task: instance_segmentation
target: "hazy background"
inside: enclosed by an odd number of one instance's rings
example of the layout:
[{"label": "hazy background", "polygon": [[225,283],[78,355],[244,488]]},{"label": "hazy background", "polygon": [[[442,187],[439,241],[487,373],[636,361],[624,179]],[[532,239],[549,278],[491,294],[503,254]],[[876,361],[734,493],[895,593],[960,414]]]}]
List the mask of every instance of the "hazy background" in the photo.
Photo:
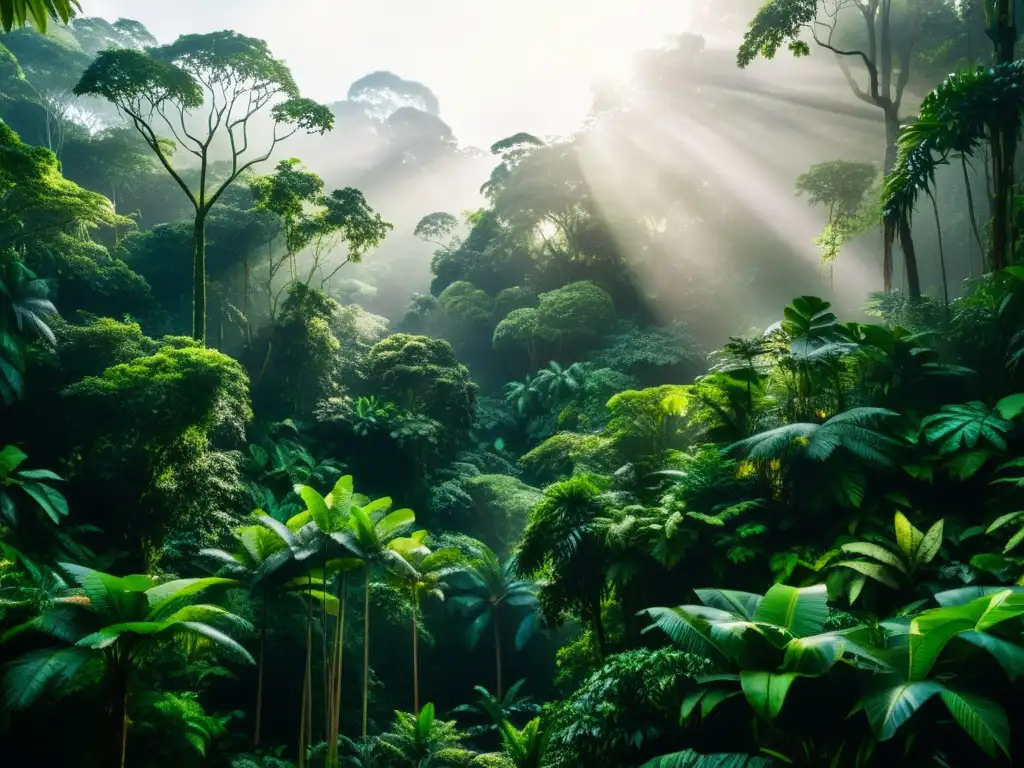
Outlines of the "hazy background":
[{"label": "hazy background", "polygon": [[343,98],[350,83],[369,72],[383,69],[426,84],[440,97],[442,115],[463,142],[483,146],[521,129],[539,134],[564,134],[574,131],[589,110],[591,85],[595,79],[624,77],[637,50],[662,44],[666,36],[688,30],[691,13],[687,0],[434,0],[428,3],[411,0],[291,0],[284,14],[279,2],[263,3],[252,0],[177,0],[173,12],[156,0],[89,0],[88,14],[113,19],[124,16],[142,21],[161,42],[169,42],[180,34],[229,29],[267,40],[273,53],[287,61],[305,95],[327,103]]}]

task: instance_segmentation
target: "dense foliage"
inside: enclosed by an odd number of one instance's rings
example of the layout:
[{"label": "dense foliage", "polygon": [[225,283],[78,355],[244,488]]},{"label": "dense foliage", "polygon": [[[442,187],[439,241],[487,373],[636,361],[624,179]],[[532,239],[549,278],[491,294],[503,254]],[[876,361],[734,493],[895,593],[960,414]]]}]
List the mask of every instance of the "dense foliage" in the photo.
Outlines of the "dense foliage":
[{"label": "dense foliage", "polygon": [[[887,128],[881,169],[858,158],[818,161],[790,181],[827,220],[817,244],[831,272],[827,289],[716,175],[704,181],[694,157],[676,174],[658,172],[633,203],[613,205],[595,156],[638,167],[651,103],[700,132],[719,104],[745,104],[727,62],[693,34],[642,55],[631,83],[598,93],[589,125],[565,140],[515,133],[481,153],[460,145],[428,86],[381,70],[360,78],[329,108],[309,100],[265,42],[229,31],[187,35],[162,46],[139,21],[83,17],[77,2],[0,0],[0,442],[0,753],[26,765],[451,768],[1003,765],[1020,754],[1024,657],[1024,290],[1015,159],[1022,106],[1014,29],[1004,0],[985,5],[992,56],[975,45],[978,3],[794,0],[700,4],[694,17],[718,32],[750,12],[737,63],[823,49],[838,56],[846,84]],[[880,231],[881,291],[857,314],[839,311],[840,255]],[[451,167],[472,168],[484,183],[466,214],[445,198],[392,214],[388,188],[413,189]],[[945,64],[965,66],[922,100],[920,116],[907,121],[900,105]],[[970,157],[991,164],[990,215],[975,212]],[[969,214],[935,200],[953,158]],[[916,206],[930,198],[937,238],[921,238]],[[710,225],[718,241],[703,270],[691,255]],[[892,285],[898,243],[908,294]],[[985,251],[984,269],[973,273],[971,245]],[[755,120],[781,121],[779,114],[751,105]],[[948,270],[967,265],[971,277],[958,286]],[[330,165],[352,141],[351,165]],[[420,265],[420,283],[394,277]]]}]

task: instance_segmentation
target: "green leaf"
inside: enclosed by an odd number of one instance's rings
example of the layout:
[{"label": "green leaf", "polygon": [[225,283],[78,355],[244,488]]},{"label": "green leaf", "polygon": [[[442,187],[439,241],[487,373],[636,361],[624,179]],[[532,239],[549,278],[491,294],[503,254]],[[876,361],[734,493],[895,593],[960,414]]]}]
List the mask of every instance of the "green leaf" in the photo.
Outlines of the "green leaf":
[{"label": "green leaf", "polygon": [[331,530],[336,531],[343,527],[349,520],[351,507],[353,503],[354,487],[352,475],[345,475],[339,478],[326,500],[331,511]]},{"label": "green leaf", "polygon": [[415,522],[415,513],[410,509],[399,509],[389,514],[380,521],[377,525],[377,529],[381,537],[387,537],[395,533],[401,529]]},{"label": "green leaf", "polygon": [[948,687],[939,693],[941,698],[954,718],[964,730],[987,755],[994,758],[997,746],[1009,758],[1010,725],[1006,712],[997,702],[981,696]]},{"label": "green leaf", "polygon": [[782,710],[789,690],[797,675],[792,673],[784,673],[780,674],[762,671],[749,671],[745,670],[740,672],[741,687],[748,702],[758,716],[769,721],[774,720]]},{"label": "green leaf", "polygon": [[1016,393],[1003,398],[997,402],[995,409],[1004,420],[1011,421],[1024,412],[1024,393]]},{"label": "green leaf", "polygon": [[27,459],[27,455],[23,451],[12,445],[6,445],[0,452],[0,478],[6,477],[15,471],[19,465]]},{"label": "green leaf", "polygon": [[1024,511],[1016,511],[1000,516],[990,524],[986,530],[986,533],[990,534],[1007,523],[1019,520],[1024,517]]},{"label": "green leaf", "polygon": [[804,676],[815,677],[825,674],[842,658],[846,645],[845,640],[840,636],[829,633],[791,640],[786,646],[783,667],[786,671]]},{"label": "green leaf", "polygon": [[28,652],[18,657],[4,666],[3,684],[4,698],[4,707],[14,710],[21,710],[29,707],[52,686],[71,679],[92,656],[88,650],[74,647],[57,647]]},{"label": "green leaf", "polygon": [[797,637],[804,637],[820,633],[828,616],[828,601],[827,590],[824,584],[800,588],[777,584],[772,586],[758,605],[755,616],[755,621],[771,624],[784,628]]},{"label": "green leaf", "polygon": [[701,700],[711,689],[700,687],[688,692],[683,700],[680,711],[680,724],[688,720]]},{"label": "green leaf", "polygon": [[940,550],[943,539],[943,534],[944,520],[939,520],[929,528],[923,537],[915,553],[913,563],[913,568],[915,569],[920,566],[931,562]]},{"label": "green leaf", "polygon": [[865,576],[881,583],[893,589],[898,589],[898,583],[891,573],[882,564],[859,561],[844,561],[837,564],[837,567],[847,568],[856,571]]},{"label": "green leaf", "polygon": [[45,484],[32,481],[26,481],[21,484],[22,489],[34,499],[54,523],[59,523],[61,518],[69,514],[68,504],[64,496],[57,490]]},{"label": "green leaf", "polygon": [[146,591],[145,596],[148,601],[150,613],[147,618],[151,620],[159,620],[168,616],[183,605],[190,599],[209,589],[216,587],[236,587],[241,585],[236,579],[217,577],[206,577],[174,580],[153,587]]},{"label": "green leaf", "polygon": [[476,618],[467,630],[467,636],[469,645],[471,649],[475,647],[479,641],[484,631],[490,623],[491,619],[491,610],[485,610]]},{"label": "green leaf", "polygon": [[1009,641],[991,634],[982,632],[970,631],[961,634],[960,638],[990,653],[1001,666],[1011,681],[1015,680],[1024,673],[1024,648]]},{"label": "green leaf", "polygon": [[310,513],[313,521],[321,532],[329,533],[336,529],[332,527],[332,514],[323,496],[313,488],[303,485],[295,485],[293,491],[301,497],[306,506],[306,510]]},{"label": "green leaf", "polygon": [[875,737],[880,741],[885,741],[893,737],[900,727],[904,725],[914,713],[931,698],[943,690],[943,685],[931,679],[898,683],[866,696],[860,705],[864,710]]},{"label": "green leaf", "polygon": [[[922,680],[926,679],[946,645],[956,636],[963,632],[974,630],[974,622],[969,618],[951,618],[933,625],[924,634],[910,634],[909,639],[909,664],[908,679],[913,680]],[[914,627],[918,626],[915,622]]]},{"label": "green leaf", "polygon": [[902,512],[897,511],[895,514],[895,530],[898,545],[908,560],[913,560],[914,554],[917,550],[923,535],[919,530],[914,527]]},{"label": "green leaf", "polygon": [[864,555],[872,558],[882,563],[889,565],[905,574],[907,571],[906,566],[902,560],[891,551],[880,545],[867,542],[852,542],[841,546],[842,551],[854,554]]},{"label": "green leaf", "polygon": [[706,588],[694,590],[701,602],[707,606],[734,613],[741,617],[749,620],[753,619],[763,596],[752,593],[731,590],[713,589]]}]

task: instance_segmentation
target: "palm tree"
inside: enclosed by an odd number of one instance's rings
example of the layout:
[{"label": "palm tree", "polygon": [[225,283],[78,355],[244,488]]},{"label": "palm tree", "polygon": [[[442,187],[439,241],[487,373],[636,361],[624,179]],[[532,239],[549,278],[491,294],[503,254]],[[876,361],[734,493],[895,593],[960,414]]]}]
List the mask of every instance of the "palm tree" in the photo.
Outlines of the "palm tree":
[{"label": "palm tree", "polygon": [[539,371],[533,381],[535,388],[542,392],[547,403],[558,403],[564,398],[572,396],[582,389],[586,372],[579,363],[575,363],[565,369],[555,361],[550,361],[547,367]]},{"label": "palm tree", "polygon": [[492,631],[495,649],[496,681],[496,694],[498,699],[502,699],[502,664],[501,617],[513,609],[526,608],[527,612],[520,622],[515,640],[516,648],[521,649],[533,633],[536,623],[536,612],[539,604],[535,584],[517,577],[515,558],[510,558],[503,564],[494,552],[484,544],[478,543],[474,554],[451,580],[451,585],[461,593],[450,601],[453,608],[472,620],[467,634],[470,646],[474,648],[489,625]]},{"label": "palm tree", "polygon": [[45,33],[50,19],[59,20],[66,24],[76,13],[81,11],[79,0],[0,0],[0,24],[5,32],[9,32],[14,26],[23,27],[30,20],[40,31]]},{"label": "palm tree", "polygon": [[391,731],[382,735],[377,743],[379,751],[386,757],[387,765],[404,768],[448,768],[459,765],[467,765],[476,755],[462,745],[466,735],[459,731],[454,721],[440,721],[435,719],[434,705],[427,702],[418,716],[399,711],[395,712],[396,718]]},{"label": "palm tree", "polygon": [[409,565],[411,569],[393,573],[391,577],[394,584],[408,596],[411,608],[413,663],[414,714],[419,715],[418,615],[421,598],[445,599],[445,579],[456,570],[456,565],[462,558],[460,551],[453,547],[440,549],[434,552],[425,546],[426,531],[421,530],[408,537],[397,538],[390,543],[390,548],[399,554]]},{"label": "palm tree", "polygon": [[604,511],[603,490],[598,480],[590,476],[580,475],[553,484],[544,491],[544,498],[532,511],[519,548],[516,570],[521,576],[545,571],[545,578],[541,590],[545,607],[545,619],[556,620],[563,609],[572,610],[592,628],[599,655],[604,656],[606,641],[601,613],[601,600],[606,588],[605,572],[608,565],[609,553],[601,533],[595,523]]},{"label": "palm tree", "polygon": [[[993,148],[993,223],[989,254],[989,268],[995,272],[1011,263],[1016,238],[1017,218],[1013,210],[1015,145],[1024,99],[1021,92],[1024,81],[1024,63],[1001,58],[995,66],[963,69],[949,76],[922,101],[917,118],[903,127],[899,136],[896,165],[886,177],[883,198],[883,217],[887,225],[911,218],[920,193],[932,194],[937,166],[946,163],[949,156],[959,154],[967,167],[964,156],[972,155],[986,143]],[[996,27],[1002,30],[1013,15],[993,12]]]},{"label": "palm tree", "polygon": [[360,506],[351,502],[350,522],[344,530],[331,534],[333,540],[352,553],[362,564],[365,578],[364,587],[363,679],[362,706],[362,735],[366,737],[368,718],[369,655],[369,630],[370,622],[369,605],[371,570],[376,565],[390,571],[409,572],[412,568],[399,553],[390,548],[389,544],[415,523],[415,513],[410,509],[401,509],[388,513],[392,503],[390,498],[384,497]]},{"label": "palm tree", "polygon": [[537,386],[537,382],[533,375],[528,374],[523,381],[516,381],[508,382],[505,386],[505,394],[504,403],[519,415],[524,417],[534,410],[540,399],[540,391]]},{"label": "palm tree", "polygon": [[64,563],[59,566],[81,587],[56,599],[53,606],[37,617],[8,632],[5,637],[31,630],[54,636],[61,644],[29,652],[7,664],[4,673],[5,705],[17,709],[28,707],[51,687],[76,677],[92,659],[100,659],[105,667],[104,678],[110,689],[110,764],[124,768],[128,722],[129,683],[138,666],[153,647],[169,639],[203,639],[251,664],[254,659],[238,642],[217,628],[218,624],[249,632],[249,623],[218,605],[193,603],[195,597],[211,588],[239,586],[236,580],[217,577],[172,580],[158,585],[147,575],[132,575],[121,578],[82,566]]},{"label": "palm tree", "polygon": [[262,721],[263,687],[265,667],[265,646],[269,603],[294,589],[296,584],[285,568],[294,560],[295,552],[279,533],[261,521],[258,525],[247,526],[236,532],[238,547],[233,553],[218,549],[204,549],[199,554],[216,562],[220,566],[219,574],[233,578],[246,586],[252,595],[258,595],[260,600],[259,648],[257,658],[257,690],[254,737],[254,749],[259,747]]}]

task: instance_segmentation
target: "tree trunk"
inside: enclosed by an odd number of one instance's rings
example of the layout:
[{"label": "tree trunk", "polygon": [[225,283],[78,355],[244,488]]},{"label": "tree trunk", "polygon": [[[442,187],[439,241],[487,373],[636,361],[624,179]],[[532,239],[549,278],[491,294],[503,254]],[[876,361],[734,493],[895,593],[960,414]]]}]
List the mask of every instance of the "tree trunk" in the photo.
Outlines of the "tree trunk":
[{"label": "tree trunk", "polygon": [[498,700],[502,699],[503,692],[502,683],[502,663],[501,640],[497,611],[492,616],[493,631],[495,648],[496,676],[496,696]]},{"label": "tree trunk", "polygon": [[908,296],[911,301],[916,302],[921,299],[921,290],[916,255],[916,251],[912,237],[909,218],[903,215],[898,222],[898,233],[904,256],[904,261],[908,284]]},{"label": "tree trunk", "polygon": [[367,734],[368,706],[369,641],[369,606],[370,584],[370,568],[368,563],[365,568],[364,613],[364,626],[363,649],[364,653],[362,705],[362,735],[365,739]]},{"label": "tree trunk", "polygon": [[944,254],[944,247],[941,228],[941,223],[937,201],[933,194],[929,192],[932,201],[935,220],[937,231],[938,247],[940,264],[943,295],[943,300],[945,317],[948,323],[949,317],[949,299],[948,282],[946,266]]},{"label": "tree trunk", "polygon": [[301,768],[305,768],[306,760],[306,748],[310,740],[309,733],[311,726],[311,698],[312,678],[311,673],[312,651],[312,598],[309,593],[312,584],[310,571],[307,584],[307,639],[306,658],[300,720],[300,729],[297,766]]},{"label": "tree trunk", "polygon": [[127,709],[128,699],[128,673],[117,666],[114,670],[114,682],[111,701],[112,755],[112,764],[121,768],[125,768],[128,725]]},{"label": "tree trunk", "polygon": [[595,600],[596,604],[592,609],[592,622],[599,657],[602,661],[606,654],[606,640],[605,631],[601,614],[601,607],[600,596]]},{"label": "tree trunk", "polygon": [[205,346],[206,336],[206,281],[205,266],[206,262],[205,243],[205,211],[199,211],[196,215],[194,227],[193,292],[193,338]]},{"label": "tree trunk", "polygon": [[336,768],[339,764],[339,747],[338,743],[340,728],[340,711],[344,633],[344,619],[347,595],[347,574],[342,574],[339,579],[338,595],[339,607],[332,658],[332,680],[331,727],[328,739],[328,768]]},{"label": "tree trunk", "polygon": [[249,253],[247,250],[244,260],[244,267],[243,278],[244,282],[243,291],[243,312],[245,320],[245,333],[247,346],[251,347],[252,341],[252,332],[250,316],[250,264]]},{"label": "tree trunk", "polygon": [[418,637],[416,597],[414,593],[413,602],[412,619],[413,668],[414,696],[414,714],[418,717],[420,712],[419,695],[418,654]]},{"label": "tree trunk", "polygon": [[265,660],[265,646],[267,619],[267,596],[264,590],[262,610],[258,659],[258,668],[257,691],[255,722],[254,748],[258,748],[260,741],[262,714],[262,702]]},{"label": "tree trunk", "polygon": [[[1016,106],[1012,105],[1000,110],[991,133],[992,163],[994,188],[993,211],[993,234],[989,268],[993,271],[1002,269],[1012,261],[1016,235],[1015,217],[1013,212],[1015,160],[1020,119]],[[1013,22],[1013,0],[999,0],[995,28],[995,56],[997,65],[1011,64],[1015,57],[1016,30]]]},{"label": "tree trunk", "polygon": [[[883,226],[883,291],[887,294],[892,292],[893,266],[893,245],[896,233],[893,226],[887,223]],[[886,144],[884,162],[884,172],[886,176],[892,171],[896,162],[896,146],[899,129],[898,120],[894,120],[892,115],[887,114],[885,118],[885,138]]]}]

